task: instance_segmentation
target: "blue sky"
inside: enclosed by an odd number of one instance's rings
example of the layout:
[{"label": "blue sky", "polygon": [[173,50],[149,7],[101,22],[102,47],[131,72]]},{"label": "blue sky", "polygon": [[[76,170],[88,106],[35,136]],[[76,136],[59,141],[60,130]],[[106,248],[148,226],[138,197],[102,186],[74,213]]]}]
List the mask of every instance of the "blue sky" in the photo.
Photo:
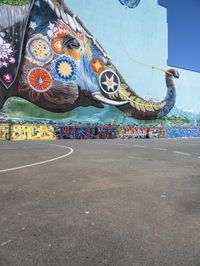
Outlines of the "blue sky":
[{"label": "blue sky", "polygon": [[[165,96],[166,90],[164,73],[143,66],[135,63],[125,53],[121,40],[122,39],[131,57],[143,62],[161,67],[165,69],[169,68],[167,65],[168,52],[167,39],[167,17],[166,9],[158,5],[156,0],[142,0],[136,9],[128,9],[123,7],[118,0],[67,0],[68,5],[84,23],[102,45],[110,56],[113,63],[125,78],[127,82],[140,96],[161,99]],[[194,72],[178,69],[180,73],[180,79],[176,80],[177,92],[177,101],[176,106],[184,110],[191,110],[196,112],[200,112],[200,106],[199,102],[200,96],[200,74]]]},{"label": "blue sky", "polygon": [[159,3],[167,8],[167,18],[169,30],[169,40],[168,42],[169,46],[168,63],[171,65],[191,70],[200,72],[200,52],[199,54],[200,40],[199,28],[200,26],[200,0],[190,0],[188,5],[188,1],[176,0],[171,1],[169,0],[158,0]]}]

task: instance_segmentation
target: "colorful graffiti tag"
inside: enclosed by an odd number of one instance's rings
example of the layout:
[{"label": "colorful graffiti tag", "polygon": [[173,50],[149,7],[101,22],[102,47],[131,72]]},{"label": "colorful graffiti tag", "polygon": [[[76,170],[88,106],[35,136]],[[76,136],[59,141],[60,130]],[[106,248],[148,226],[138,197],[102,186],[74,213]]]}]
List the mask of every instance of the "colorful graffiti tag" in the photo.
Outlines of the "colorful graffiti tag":
[{"label": "colorful graffiti tag", "polygon": [[190,128],[186,129],[182,128],[166,128],[166,136],[169,138],[195,138],[200,137],[200,132],[198,128]]},{"label": "colorful graffiti tag", "polygon": [[54,133],[54,127],[47,125],[36,125],[22,124],[24,125],[13,124],[10,128],[10,139],[13,140],[55,140],[56,138],[56,137]]},{"label": "colorful graffiti tag", "polygon": [[5,123],[1,123],[3,124],[0,124],[0,140],[9,140],[10,138],[10,124]]},{"label": "colorful graffiti tag", "polygon": [[128,126],[123,126],[119,128],[119,137],[122,139],[133,139],[131,138],[138,139],[153,138],[157,138],[164,137],[164,128],[144,128]]},{"label": "colorful graffiti tag", "polygon": [[144,127],[124,126],[104,125],[94,126],[64,125],[40,124],[28,123],[22,124],[4,123],[0,123],[0,140],[45,140],[68,139],[77,139],[81,140],[90,139],[114,139],[118,138],[123,139],[133,139],[156,138],[200,138],[200,128],[170,128],[156,127],[158,128]]},{"label": "colorful graffiti tag", "polygon": [[113,126],[67,126],[62,126],[60,127],[55,127],[55,133],[58,139],[110,139],[117,138],[117,131],[118,133],[117,127]]},{"label": "colorful graffiti tag", "polygon": [[101,127],[93,126],[62,126],[52,125],[44,124],[46,125],[34,124],[14,124],[2,123],[0,126],[0,140],[45,140],[68,139],[113,139],[118,137],[118,128],[115,126],[99,126]]}]

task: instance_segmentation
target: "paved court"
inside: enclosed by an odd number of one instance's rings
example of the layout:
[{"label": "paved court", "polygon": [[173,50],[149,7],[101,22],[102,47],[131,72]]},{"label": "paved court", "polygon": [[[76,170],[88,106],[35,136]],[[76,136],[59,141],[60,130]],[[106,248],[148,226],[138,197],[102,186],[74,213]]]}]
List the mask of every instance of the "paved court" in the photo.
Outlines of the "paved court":
[{"label": "paved court", "polygon": [[200,265],[200,140],[109,140],[75,141],[71,140],[50,142],[0,142],[0,266],[30,266],[34,265],[71,266],[79,265],[94,266],[98,265],[129,266],[152,265],[161,266],[174,265],[187,266]]}]

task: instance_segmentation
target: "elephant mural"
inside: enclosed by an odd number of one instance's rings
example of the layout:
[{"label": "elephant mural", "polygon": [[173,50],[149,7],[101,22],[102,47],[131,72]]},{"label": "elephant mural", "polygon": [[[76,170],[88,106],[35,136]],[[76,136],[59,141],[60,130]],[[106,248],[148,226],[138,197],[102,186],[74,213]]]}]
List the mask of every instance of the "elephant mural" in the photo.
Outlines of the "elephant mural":
[{"label": "elephant mural", "polygon": [[79,106],[94,106],[98,108],[103,108],[105,104],[112,105],[124,112],[131,117],[143,120],[147,120],[160,118],[168,114],[175,104],[176,98],[176,92],[173,78],[179,78],[178,72],[173,69],[169,69],[166,75],[167,94],[164,100],[159,101],[146,100],[137,95],[135,91],[127,84],[116,68],[111,62],[106,52],[90,32],[68,7],[64,1],[46,0],[37,0],[30,2],[27,0],[0,0],[0,110],[8,98],[14,96],[21,97],[46,110],[59,113],[69,111]]}]

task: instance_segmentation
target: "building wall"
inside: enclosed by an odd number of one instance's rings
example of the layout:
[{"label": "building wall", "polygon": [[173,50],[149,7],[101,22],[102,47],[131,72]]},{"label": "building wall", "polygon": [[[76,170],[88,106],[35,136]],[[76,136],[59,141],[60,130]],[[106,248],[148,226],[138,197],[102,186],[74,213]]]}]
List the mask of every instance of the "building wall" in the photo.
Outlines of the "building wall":
[{"label": "building wall", "polygon": [[[151,99],[161,100],[165,97],[166,93],[165,73],[156,67],[166,70],[169,68],[167,60],[167,26],[166,19],[167,13],[166,9],[158,5],[156,0],[149,0],[133,1],[138,3],[131,6],[132,1],[126,0],[112,0],[114,1],[103,0],[99,1],[95,0],[67,0],[67,3],[71,10],[82,20],[84,24],[104,48],[111,59],[113,64],[124,79],[130,87],[134,89],[137,94],[146,99]],[[144,127],[163,126],[176,127],[195,126],[197,120],[200,120],[200,107],[199,103],[200,93],[199,87],[200,81],[200,74],[178,69],[180,75],[180,79],[175,81],[176,85],[176,105],[170,113],[165,118],[152,121],[137,120],[128,116],[113,106],[103,104],[100,109],[93,106],[97,103],[92,101],[89,107],[79,107],[61,114],[56,112],[48,112],[45,108],[49,110],[52,104],[59,101],[61,95],[55,95],[56,90],[61,91],[64,96],[60,102],[66,102],[66,104],[74,101],[79,94],[76,87],[71,87],[66,90],[65,85],[61,85],[58,79],[54,90],[48,90],[46,88],[39,90],[34,89],[28,84],[19,88],[19,94],[22,93],[22,98],[17,97],[8,99],[4,109],[5,115],[9,117],[19,118],[20,121],[27,120],[34,117],[39,122],[44,118],[60,120],[70,123],[77,122],[83,125],[87,123],[95,124],[99,123],[104,124],[114,121],[118,124],[124,123]],[[13,58],[9,58],[11,62],[0,62],[2,76],[12,66]],[[26,56],[26,62],[25,69],[29,69],[30,65],[39,67],[44,66],[36,64],[30,54]],[[35,24],[33,23],[29,33],[35,34],[36,28],[39,39],[44,32],[38,30]],[[85,75],[92,71],[91,66],[86,66],[84,70]],[[85,96],[90,89],[95,90],[90,84],[86,87]],[[87,77],[81,82],[84,84],[88,81]],[[51,69],[51,56],[48,62]],[[89,51],[88,57],[92,49],[85,47]],[[24,80],[28,76],[24,71]],[[110,100],[116,100],[113,94]],[[136,103],[135,106],[140,109],[140,105]],[[44,45],[46,39],[44,37],[42,41]],[[77,56],[73,54],[75,62]],[[47,99],[51,99],[47,106]],[[52,34],[51,30],[49,27],[49,34]],[[44,109],[39,108],[42,104]],[[36,18],[35,23],[39,23]],[[58,55],[54,52],[54,57]],[[52,77],[56,73],[51,73]],[[25,97],[29,101],[24,101]],[[77,107],[76,102],[73,106]],[[5,65],[9,65],[7,69]],[[65,93],[69,90],[69,94]]]},{"label": "building wall", "polygon": [[118,126],[66,126],[50,125],[28,124],[8,124],[2,123],[0,126],[0,140],[43,140],[76,139],[82,140],[87,139],[113,139],[117,138],[126,139],[133,139],[156,138],[200,138],[200,128],[175,128],[153,127],[141,127],[125,126],[127,125],[116,127]]}]

